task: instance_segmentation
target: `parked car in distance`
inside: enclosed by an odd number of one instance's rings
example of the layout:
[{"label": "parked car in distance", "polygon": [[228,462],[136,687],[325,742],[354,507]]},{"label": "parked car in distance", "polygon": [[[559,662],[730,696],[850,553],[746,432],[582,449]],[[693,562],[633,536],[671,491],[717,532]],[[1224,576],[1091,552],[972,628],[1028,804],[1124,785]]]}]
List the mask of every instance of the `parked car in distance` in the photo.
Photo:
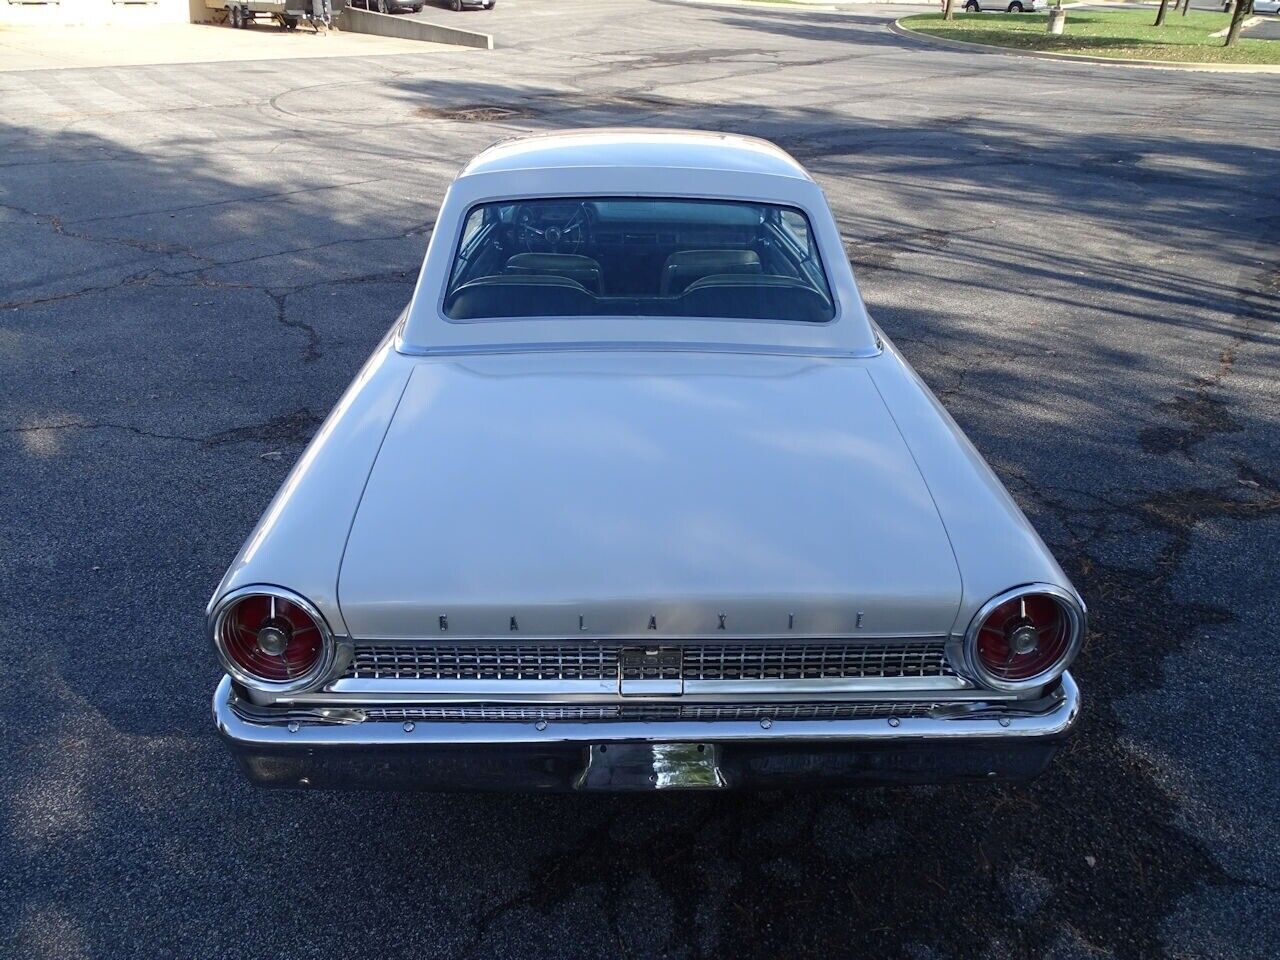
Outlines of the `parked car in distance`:
[{"label": "parked car in distance", "polygon": [[208,632],[225,672],[214,696],[215,723],[254,783],[277,786],[460,789],[614,790],[969,781],[1036,776],[1076,724],[1080,699],[1068,669],[1085,635],[1085,607],[1069,580],[981,456],[867,313],[823,192],[794,159],[766,141],[714,133],[593,129],[498,143],[469,162],[445,196],[411,302],[321,427],[218,586],[207,611]]},{"label": "parked car in distance", "polygon": [[423,8],[423,3],[418,0],[347,0],[350,6],[371,11],[392,14],[419,13]]},{"label": "parked car in distance", "polygon": [[965,12],[975,13],[986,12],[997,12],[1018,13],[1035,11],[1035,0],[1013,0],[1007,4],[999,2],[994,2],[983,5],[977,0],[966,0],[964,7]]},{"label": "parked car in distance", "polygon": [[496,0],[443,0],[444,4],[454,11],[459,12],[465,8],[478,9],[486,9],[491,10],[496,7]]},{"label": "parked car in distance", "polygon": [[[1273,14],[1280,13],[1280,0],[1253,0],[1253,13],[1271,13]],[[1228,3],[1225,7],[1229,7]]]}]

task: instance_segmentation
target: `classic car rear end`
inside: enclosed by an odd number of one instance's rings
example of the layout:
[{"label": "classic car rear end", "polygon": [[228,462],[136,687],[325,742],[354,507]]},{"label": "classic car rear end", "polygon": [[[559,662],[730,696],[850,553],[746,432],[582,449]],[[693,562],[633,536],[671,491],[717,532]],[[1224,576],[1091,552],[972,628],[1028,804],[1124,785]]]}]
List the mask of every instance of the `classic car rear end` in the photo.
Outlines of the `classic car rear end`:
[{"label": "classic car rear end", "polygon": [[591,790],[943,781],[1035,776],[1074,724],[1080,701],[1066,669],[1084,637],[1084,606],[1029,524],[942,408],[867,318],[820,191],[790,158],[765,143],[715,135],[614,131],[539,138],[490,150],[465,170],[446,199],[413,303],[339,403],[233,564],[209,608],[211,638],[227,671],[213,701],[217,724],[253,780],[266,785]]}]

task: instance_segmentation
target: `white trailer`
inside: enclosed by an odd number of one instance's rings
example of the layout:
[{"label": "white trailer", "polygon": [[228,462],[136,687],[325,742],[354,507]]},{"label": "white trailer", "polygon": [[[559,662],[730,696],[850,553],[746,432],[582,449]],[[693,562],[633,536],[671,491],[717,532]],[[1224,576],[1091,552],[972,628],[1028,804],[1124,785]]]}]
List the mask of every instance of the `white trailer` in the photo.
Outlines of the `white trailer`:
[{"label": "white trailer", "polygon": [[325,17],[314,15],[311,0],[205,0],[205,6],[209,9],[222,12],[225,16],[218,22],[227,23],[234,28],[248,28],[256,19],[270,19],[286,30],[294,30],[300,21],[307,20],[317,29],[328,26],[327,17],[329,4],[324,4]]}]

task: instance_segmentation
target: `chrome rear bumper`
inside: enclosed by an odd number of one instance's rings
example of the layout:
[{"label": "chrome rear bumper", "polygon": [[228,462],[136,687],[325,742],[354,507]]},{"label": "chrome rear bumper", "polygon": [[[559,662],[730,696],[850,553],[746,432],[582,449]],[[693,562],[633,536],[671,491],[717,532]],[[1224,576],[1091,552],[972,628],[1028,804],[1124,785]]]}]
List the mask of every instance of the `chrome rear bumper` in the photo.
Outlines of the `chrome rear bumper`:
[{"label": "chrome rear bumper", "polygon": [[1032,778],[1042,771],[1078,719],[1080,704],[1078,689],[1068,673],[1053,690],[1033,706],[1011,702],[972,706],[951,716],[822,720],[488,721],[353,721],[339,711],[327,719],[317,710],[267,712],[241,701],[227,676],[220,682],[213,700],[215,723],[251,781],[261,785],[324,788],[463,790],[614,790],[709,787],[758,787],[940,782]]}]

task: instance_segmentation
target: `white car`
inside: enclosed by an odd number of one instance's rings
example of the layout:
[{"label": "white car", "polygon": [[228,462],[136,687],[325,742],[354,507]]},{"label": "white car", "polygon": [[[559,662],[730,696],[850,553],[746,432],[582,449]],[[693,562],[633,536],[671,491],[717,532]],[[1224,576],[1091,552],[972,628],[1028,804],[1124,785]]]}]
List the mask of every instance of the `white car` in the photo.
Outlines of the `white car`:
[{"label": "white car", "polygon": [[412,300],[321,428],[232,564],[208,607],[209,634],[226,673],[214,697],[215,721],[253,781],[264,785],[595,790],[978,780],[1037,775],[1078,718],[1078,691],[1067,671],[1085,632],[1084,604],[1027,520],[943,408],[868,316],[821,189],[788,154],[761,140],[711,133],[615,130],[572,132],[500,143],[464,168],[445,198]]},{"label": "white car", "polygon": [[1253,0],[1253,13],[1280,13],[1280,0]]},{"label": "white car", "polygon": [[1011,13],[1034,12],[1036,8],[1034,0],[996,0],[984,4],[977,0],[965,0],[963,8],[966,12],[1004,12]]}]

